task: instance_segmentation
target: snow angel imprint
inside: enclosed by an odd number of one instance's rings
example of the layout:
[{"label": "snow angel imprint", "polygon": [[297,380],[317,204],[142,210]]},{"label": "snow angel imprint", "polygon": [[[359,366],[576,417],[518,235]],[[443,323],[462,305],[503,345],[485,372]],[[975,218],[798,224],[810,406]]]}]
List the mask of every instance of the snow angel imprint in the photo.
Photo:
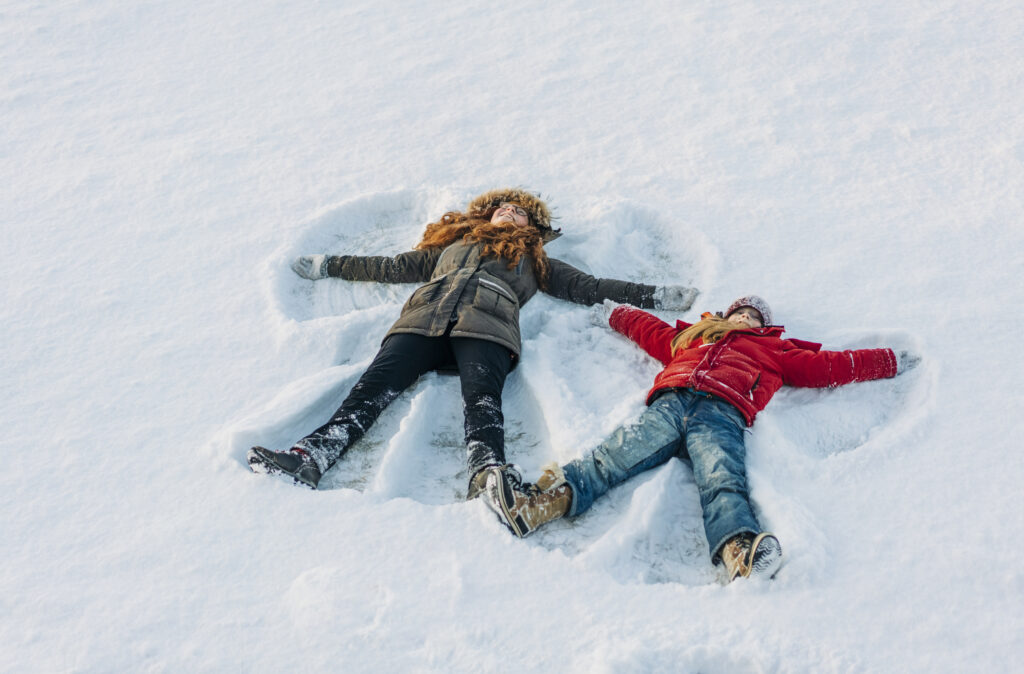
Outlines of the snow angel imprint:
[{"label": "snow angel imprint", "polygon": [[490,191],[473,199],[464,212],[449,212],[428,226],[416,249],[393,257],[319,254],[299,257],[291,266],[298,275],[311,280],[334,278],[360,282],[423,283],[407,300],[397,321],[386,334],[378,354],[329,421],[281,453],[255,446],[246,455],[253,472],[278,474],[315,490],[322,476],[371,425],[382,411],[421,375],[432,370],[456,370],[460,376],[465,415],[465,432],[469,469],[467,500],[480,494],[487,469],[505,466],[502,394],[505,379],[521,357],[519,309],[539,290],[558,298],[589,305],[611,300],[651,308],[687,311],[698,293],[695,289],[679,286],[657,286],[594,277],[545,254],[544,245],[560,236],[546,204],[534,194],[515,188]]},{"label": "snow angel imprint", "polygon": [[740,298],[719,314],[704,313],[696,325],[678,321],[675,327],[636,307],[606,303],[595,312],[600,322],[627,336],[664,365],[648,395],[646,409],[637,421],[621,426],[596,448],[565,465],[549,464],[535,484],[523,483],[519,475],[507,467],[490,469],[484,479],[486,500],[509,530],[521,538],[549,521],[583,512],[611,488],[678,455],[691,465],[698,490],[712,563],[722,565],[727,583],[741,576],[772,577],[782,563],[782,547],[775,536],[761,529],[750,502],[746,477],[744,432],[781,386],[826,387],[895,376],[919,363],[919,357],[904,350],[897,354],[888,348],[822,352],[819,344],[782,338],[783,326],[774,325],[769,305],[756,295]]}]

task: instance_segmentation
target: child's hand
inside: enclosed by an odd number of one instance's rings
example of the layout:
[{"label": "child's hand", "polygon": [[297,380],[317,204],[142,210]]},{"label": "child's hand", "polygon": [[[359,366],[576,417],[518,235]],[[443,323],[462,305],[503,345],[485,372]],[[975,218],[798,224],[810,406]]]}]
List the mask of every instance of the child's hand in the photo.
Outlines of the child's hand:
[{"label": "child's hand", "polygon": [[621,304],[605,298],[602,304],[592,306],[590,310],[590,322],[600,327],[609,327],[610,316],[613,310]]},{"label": "child's hand", "polygon": [[922,360],[920,356],[908,350],[902,350],[897,352],[896,351],[897,368],[896,372],[897,376],[917,366]]}]

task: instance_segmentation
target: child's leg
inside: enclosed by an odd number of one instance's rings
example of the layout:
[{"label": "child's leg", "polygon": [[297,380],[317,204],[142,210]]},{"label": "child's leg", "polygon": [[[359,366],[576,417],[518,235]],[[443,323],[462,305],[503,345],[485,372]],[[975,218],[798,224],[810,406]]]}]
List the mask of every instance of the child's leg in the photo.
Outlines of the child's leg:
[{"label": "child's leg", "polygon": [[744,421],[738,410],[727,402],[705,397],[694,409],[686,427],[686,451],[692,463],[695,481],[699,491],[705,529],[712,557],[715,560],[722,545],[734,535],[745,532],[756,533],[761,529],[750,506],[745,464]]},{"label": "child's leg", "polygon": [[588,509],[596,498],[633,476],[662,464],[677,453],[682,445],[681,426],[686,407],[685,402],[677,392],[666,392],[648,407],[636,422],[620,426],[597,448],[564,466],[565,477],[573,492],[572,504],[568,515],[576,515]]}]

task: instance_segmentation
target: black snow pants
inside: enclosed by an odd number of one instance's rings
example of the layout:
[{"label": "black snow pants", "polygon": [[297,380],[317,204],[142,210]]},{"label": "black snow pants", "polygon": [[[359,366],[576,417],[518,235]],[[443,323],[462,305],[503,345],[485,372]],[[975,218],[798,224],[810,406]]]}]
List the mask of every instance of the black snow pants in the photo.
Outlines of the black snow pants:
[{"label": "black snow pants", "polygon": [[496,342],[471,338],[435,337],[398,333],[387,338],[372,363],[328,422],[298,442],[294,447],[308,452],[323,473],[340,458],[347,449],[363,435],[387,406],[423,374],[432,370],[457,367],[460,376],[465,418],[465,430],[470,480],[483,467],[505,464],[502,404],[502,389],[512,364],[512,352]]}]

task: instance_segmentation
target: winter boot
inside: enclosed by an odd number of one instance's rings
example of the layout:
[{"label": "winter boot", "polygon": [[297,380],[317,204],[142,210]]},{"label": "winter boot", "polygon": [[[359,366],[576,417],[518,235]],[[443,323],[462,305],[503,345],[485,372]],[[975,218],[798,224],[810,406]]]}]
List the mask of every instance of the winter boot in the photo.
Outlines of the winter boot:
[{"label": "winter boot", "polygon": [[500,521],[515,535],[521,538],[526,536],[540,526],[567,514],[571,505],[572,495],[571,487],[563,480],[557,485],[548,480],[549,488],[542,491],[537,485],[523,484],[517,473],[506,468],[493,468],[488,470],[484,493],[486,502],[498,516]]},{"label": "winter boot", "polygon": [[294,484],[300,484],[316,490],[322,474],[316,464],[308,454],[304,452],[293,450],[285,452],[277,452],[258,446],[251,448],[247,454],[247,459],[252,472],[290,477]]},{"label": "winter boot", "polygon": [[484,490],[486,486],[487,477],[489,473],[489,469],[500,467],[496,465],[490,465],[479,469],[474,473],[469,482],[467,490],[466,500],[469,501],[478,497]]},{"label": "winter boot", "polygon": [[[542,467],[542,474],[535,484],[540,491],[547,491],[565,483],[564,473],[557,463],[552,462]],[[477,497],[484,491],[490,468],[500,468],[501,466],[494,464],[479,469],[470,480],[467,492],[466,501],[471,500]],[[517,471],[514,476],[521,482]],[[515,471],[510,465],[507,470]]]},{"label": "winter boot", "polygon": [[560,465],[554,462],[552,462],[542,467],[542,473],[535,483],[537,488],[541,491],[545,492],[550,491],[566,483],[564,472]]},{"label": "winter boot", "polygon": [[731,582],[740,576],[767,579],[773,577],[781,565],[782,559],[781,545],[776,537],[769,533],[760,533],[756,537],[748,533],[743,533],[732,538],[723,545],[720,554],[720,559],[726,570],[727,582]]},{"label": "winter boot", "polygon": [[[499,501],[496,496],[497,490],[506,488],[510,489],[514,487],[522,488],[522,481],[521,476],[512,463],[504,466],[490,466],[479,471],[470,482],[471,491],[475,484],[482,485],[477,493],[488,507],[498,515],[499,519],[504,523],[504,520]],[[467,496],[467,501],[471,497]]]}]

